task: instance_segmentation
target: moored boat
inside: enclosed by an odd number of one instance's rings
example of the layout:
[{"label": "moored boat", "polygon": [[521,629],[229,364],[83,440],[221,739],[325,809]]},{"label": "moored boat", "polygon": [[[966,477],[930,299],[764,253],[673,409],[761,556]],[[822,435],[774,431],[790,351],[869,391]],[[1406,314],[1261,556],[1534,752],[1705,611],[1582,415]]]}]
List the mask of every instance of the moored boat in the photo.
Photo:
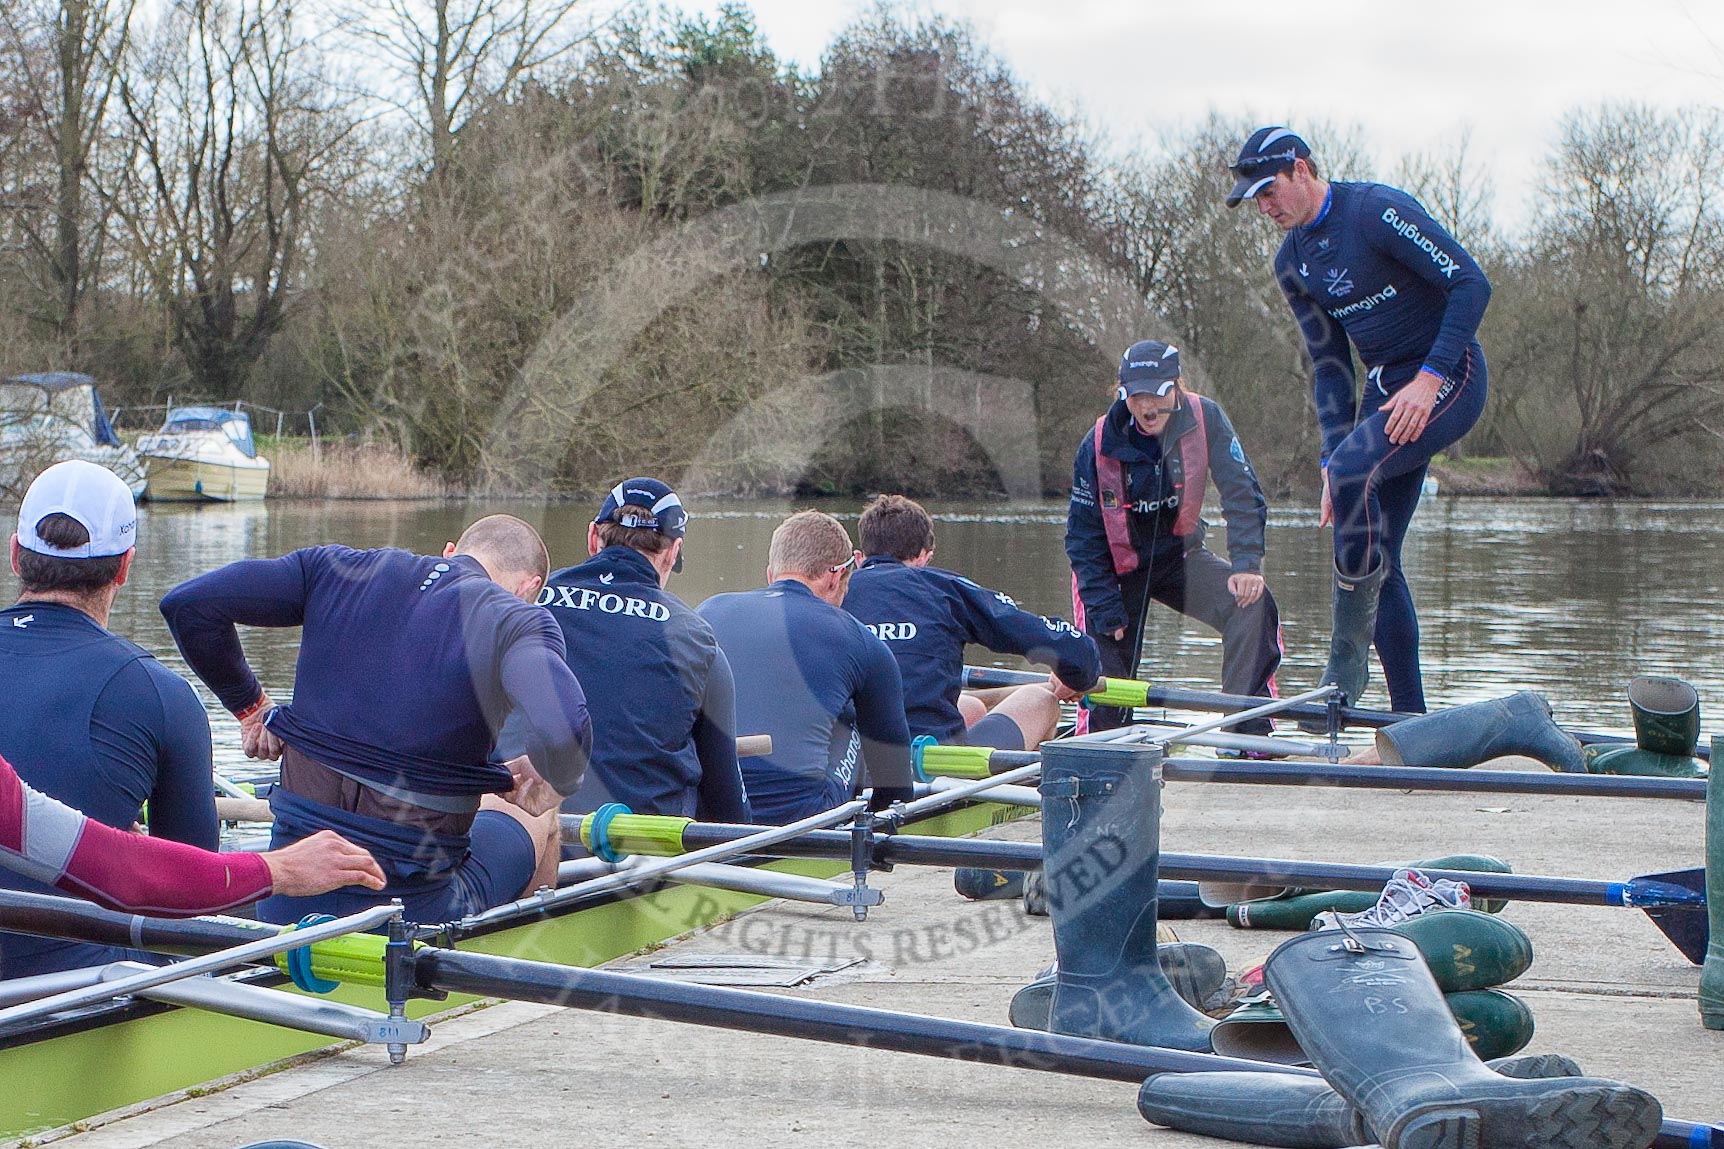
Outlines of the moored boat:
[{"label": "moored boat", "polygon": [[141,495],[146,483],[145,466],[137,452],[117,436],[91,376],[66,371],[11,376],[0,382],[0,487],[9,488],[19,497],[37,473],[58,462],[74,459],[89,461],[113,471],[125,482],[135,498]]},{"label": "moored boat", "polygon": [[262,499],[266,495],[271,464],[257,453],[248,416],[243,412],[211,407],[174,407],[158,432],[140,437],[136,448],[148,465],[148,480],[144,496],[153,501],[236,501]]}]

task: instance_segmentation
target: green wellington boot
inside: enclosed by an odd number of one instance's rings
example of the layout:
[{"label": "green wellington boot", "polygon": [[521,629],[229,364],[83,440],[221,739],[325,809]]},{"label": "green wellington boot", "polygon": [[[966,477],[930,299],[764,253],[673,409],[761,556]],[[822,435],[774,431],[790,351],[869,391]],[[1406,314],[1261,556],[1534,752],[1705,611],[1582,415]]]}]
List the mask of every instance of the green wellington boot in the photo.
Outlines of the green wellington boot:
[{"label": "green wellington boot", "polygon": [[[1721,771],[1714,771],[1708,779],[1705,824],[1705,865],[1709,929],[1709,940],[1700,980],[1699,1010],[1703,1025],[1711,1030],[1724,1030],[1724,778]],[[1714,760],[1724,753],[1724,737],[1715,737],[1710,741]]]},{"label": "green wellington boot", "polygon": [[[1138,1108],[1147,1121],[1177,1130],[1250,1143],[1294,1149],[1341,1149],[1370,1142],[1375,1138],[1361,1112],[1342,1099],[1325,1081],[1315,1078],[1260,1073],[1206,1072],[1185,1074],[1161,1073],[1146,1080],[1139,1091]],[[1522,1079],[1582,1076],[1579,1066],[1569,1058],[1547,1054],[1489,1061],[1488,1068],[1505,1077]]]},{"label": "green wellington boot", "polygon": [[1314,1066],[1345,1100],[1359,1109],[1385,1149],[1443,1149],[1478,1146],[1494,1149],[1647,1149],[1658,1132],[1663,1113],[1655,1097],[1621,1082],[1584,1077],[1526,1081],[1496,1075],[1473,1053],[1412,941],[1389,930],[1358,929],[1305,934],[1280,945],[1265,965],[1265,979]]},{"label": "green wellington boot", "polygon": [[1380,591],[1388,571],[1387,563],[1380,563],[1376,569],[1361,579],[1348,578],[1335,570],[1332,594],[1332,631],[1329,657],[1320,682],[1339,685],[1349,704],[1358,705],[1368,681],[1369,655],[1372,646]]},{"label": "green wellington boot", "polygon": [[1636,733],[1636,745],[1596,744],[1585,748],[1586,769],[1596,774],[1697,778],[1706,776],[1706,767],[1694,756],[1700,729],[1700,706],[1698,693],[1689,683],[1674,677],[1640,676],[1631,681],[1626,690]]},{"label": "green wellington boot", "polygon": [[[1504,1057],[1526,1047],[1533,1035],[1533,1018],[1525,1004],[1511,994],[1490,988],[1516,979],[1529,968],[1534,954],[1529,937],[1513,923],[1472,910],[1446,910],[1422,914],[1391,927],[1415,944],[1477,1057]],[[1275,1004],[1265,996],[1248,999],[1215,1027],[1211,1037],[1216,1053],[1286,1064],[1301,1064],[1308,1061]]]},{"label": "green wellington boot", "polygon": [[[1535,1033],[1533,1014],[1523,1000],[1505,990],[1495,987],[1444,994],[1445,1003],[1476,1057],[1487,1059],[1508,1057],[1527,1047]],[[1215,1053],[1286,1065],[1306,1065],[1310,1062],[1271,995],[1265,993],[1245,1000],[1215,1027],[1211,1035]]]},{"label": "green wellington boot", "polygon": [[1537,692],[1523,691],[1503,698],[1454,707],[1398,722],[1376,731],[1376,747],[1385,765],[1448,768],[1466,768],[1503,755],[1529,755],[1560,772],[1586,772],[1586,767],[1578,740],[1555,724],[1549,702]]},{"label": "green wellington boot", "polygon": [[1044,745],[1041,789],[1045,893],[1053,928],[1057,962],[1048,1026],[1052,1032],[1150,1046],[1209,1052],[1211,1020],[1181,999],[1159,964],[1156,941],[1162,753],[1157,746],[1051,742]]}]

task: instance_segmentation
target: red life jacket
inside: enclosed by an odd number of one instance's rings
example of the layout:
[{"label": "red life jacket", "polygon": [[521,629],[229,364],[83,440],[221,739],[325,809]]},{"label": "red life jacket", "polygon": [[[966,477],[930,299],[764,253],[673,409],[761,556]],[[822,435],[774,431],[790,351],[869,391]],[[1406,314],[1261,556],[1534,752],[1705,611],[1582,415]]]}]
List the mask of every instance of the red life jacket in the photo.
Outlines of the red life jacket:
[{"label": "red life jacket", "polygon": [[[1139,568],[1139,556],[1131,541],[1129,526],[1129,482],[1125,467],[1119,460],[1102,454],[1102,440],[1105,414],[1095,424],[1093,439],[1098,484],[1098,502],[1116,574],[1125,575]],[[1174,530],[1175,536],[1191,536],[1197,528],[1208,477],[1208,450],[1201,396],[1186,390],[1195,425],[1178,439],[1177,446],[1182,462],[1181,473],[1174,483],[1174,492],[1180,499]],[[1187,498],[1184,492],[1189,488],[1196,497]]]}]

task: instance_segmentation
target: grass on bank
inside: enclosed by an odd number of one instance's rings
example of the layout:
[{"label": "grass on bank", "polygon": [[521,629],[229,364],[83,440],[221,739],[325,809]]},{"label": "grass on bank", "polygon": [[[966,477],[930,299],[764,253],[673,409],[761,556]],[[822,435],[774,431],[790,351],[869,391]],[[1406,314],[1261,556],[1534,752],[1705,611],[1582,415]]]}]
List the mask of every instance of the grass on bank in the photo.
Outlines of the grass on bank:
[{"label": "grass on bank", "polygon": [[450,493],[444,481],[420,469],[398,448],[381,442],[357,442],[344,439],[322,438],[315,448],[308,437],[257,436],[259,453],[271,463],[269,498],[384,499],[419,499],[442,498]]}]

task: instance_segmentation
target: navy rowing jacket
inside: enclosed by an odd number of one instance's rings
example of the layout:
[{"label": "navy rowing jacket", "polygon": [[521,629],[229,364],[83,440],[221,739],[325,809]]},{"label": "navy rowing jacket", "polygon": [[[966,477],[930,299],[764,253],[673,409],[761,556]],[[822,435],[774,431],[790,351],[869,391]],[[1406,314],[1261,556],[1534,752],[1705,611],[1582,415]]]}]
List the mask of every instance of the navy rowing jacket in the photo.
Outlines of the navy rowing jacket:
[{"label": "navy rowing jacket", "polygon": [[1314,368],[1313,394],[1322,432],[1324,460],[1353,429],[1358,409],[1350,341],[1367,369],[1367,383],[1386,397],[1426,368],[1446,380],[1455,372],[1470,344],[1476,349],[1476,333],[1492,294],[1489,282],[1472,257],[1409,194],[1382,184],[1331,182],[1329,200],[1315,222],[1288,232],[1274,261],[1275,275],[1301,328]]},{"label": "navy rowing jacket", "polygon": [[[220,832],[213,799],[210,734],[207,713],[190,685],[135,644],[111,632],[74,606],[27,601],[0,612],[0,682],[4,683],[6,703],[0,710],[0,754],[12,762],[21,780],[109,827],[129,830],[148,801],[151,835],[215,850]],[[0,933],[0,977],[20,977],[118,957],[77,943]],[[7,869],[0,872],[0,888],[57,895],[64,891]]]},{"label": "navy rowing jacket", "polygon": [[1067,686],[1079,691],[1093,686],[1099,673],[1099,657],[1093,640],[1062,619],[1044,617],[1022,610],[1006,593],[988,590],[954,572],[932,567],[911,567],[890,556],[872,556],[852,577],[843,606],[889,647],[901,670],[908,725],[913,736],[930,735],[947,742],[966,728],[956,704],[961,688],[965,644],[978,643],[997,653],[1015,654],[1052,667]]},{"label": "navy rowing jacket", "polygon": [[713,596],[701,605],[698,613],[709,622],[735,673],[737,728],[747,734],[771,734],[773,753],[741,760],[754,819],[765,824],[784,824],[841,805],[866,784],[907,788],[913,783],[902,686],[898,665],[885,645],[845,611],[825,603],[799,581],[781,580],[761,589]]},{"label": "navy rowing jacket", "polygon": [[164,596],[160,608],[187,663],[231,712],[255,702],[261,690],[243,654],[235,625],[302,628],[292,701],[276,708],[268,721],[271,732],[312,760],[365,781],[435,795],[475,795],[512,789],[510,772],[491,759],[497,733],[514,708],[527,715],[526,747],[541,775],[561,794],[575,793],[592,744],[585,696],[563,657],[563,635],[547,611],[511,596],[472,557],[432,558],[393,549],[361,550],[331,545],[298,550],[277,559],[239,561],[183,583]]},{"label": "navy rowing jacket", "polygon": [[[1141,570],[1149,570],[1158,562],[1183,561],[1184,555],[1202,545],[1205,534],[1204,523],[1191,535],[1179,536],[1173,531],[1179,508],[1173,478],[1185,468],[1177,443],[1196,423],[1193,414],[1184,408],[1172,417],[1159,436],[1146,436],[1136,431],[1125,401],[1116,399],[1104,417],[1102,453],[1121,462],[1126,472],[1129,529]],[[1095,633],[1107,633],[1129,624],[1098,500],[1093,428],[1087,429],[1075,455],[1065,543],[1084,610],[1086,628]],[[1257,478],[1225,410],[1211,399],[1202,396],[1209,474],[1220,494],[1230,563],[1234,572],[1259,572],[1265,552],[1267,505]],[[1184,482],[1185,496],[1201,499],[1204,493],[1200,483]]]},{"label": "navy rowing jacket", "polygon": [[[638,813],[693,817],[705,821],[746,823],[752,819],[735,749],[735,701],[732,671],[708,623],[678,597],[662,588],[650,559],[631,546],[607,547],[585,562],[552,573],[537,600],[556,621],[564,637],[569,665],[582,685],[593,720],[593,752],[579,790],[562,804],[565,811],[585,814],[608,802],[622,802]],[[515,715],[499,740],[499,757],[522,753],[520,716]]]}]

